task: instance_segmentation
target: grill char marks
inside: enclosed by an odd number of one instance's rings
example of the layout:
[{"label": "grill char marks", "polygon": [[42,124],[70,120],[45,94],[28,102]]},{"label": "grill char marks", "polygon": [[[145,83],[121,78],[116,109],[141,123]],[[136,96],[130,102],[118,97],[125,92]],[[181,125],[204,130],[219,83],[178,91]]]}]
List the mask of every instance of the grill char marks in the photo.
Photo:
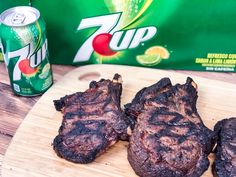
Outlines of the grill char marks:
[{"label": "grill char marks", "polygon": [[121,76],[116,74],[112,81],[103,79],[98,82],[92,81],[90,84],[89,89],[84,92],[78,92],[74,94],[66,96],[58,100],[54,101],[55,108],[63,113],[63,117],[62,124],[59,130],[59,134],[55,138],[53,144],[54,149],[59,156],[73,162],[80,163],[88,163],[93,161],[98,156],[107,150],[112,145],[120,139],[124,140],[128,140],[127,130],[128,126],[123,112],[120,107],[120,99],[122,91]]},{"label": "grill char marks", "polygon": [[215,125],[214,129],[218,136],[216,151],[216,159],[213,165],[213,172],[214,176],[219,177],[236,177],[236,119],[235,117],[233,118],[225,119],[221,121],[220,121]]},{"label": "grill char marks", "polygon": [[172,87],[172,86],[171,82],[169,78],[164,78],[155,84],[149,87],[146,87],[140,90],[136,95],[132,101],[132,102],[125,105],[125,112],[129,118],[135,120],[144,108],[144,102],[148,100],[154,98],[161,93],[166,91]]},{"label": "grill char marks", "polygon": [[136,174],[142,177],[154,177],[158,176],[167,177],[198,177],[202,175],[205,170],[207,170],[209,163],[207,156],[211,151],[214,143],[213,138],[213,132],[206,127],[205,126],[197,112],[196,106],[197,94],[196,85],[191,78],[187,78],[186,83],[182,85],[178,84],[173,86],[168,78],[164,78],[157,83],[148,88],[143,89],[144,91],[138,92],[132,102],[126,106],[126,114],[129,116],[134,117],[137,121],[131,137],[128,149],[128,159]]}]

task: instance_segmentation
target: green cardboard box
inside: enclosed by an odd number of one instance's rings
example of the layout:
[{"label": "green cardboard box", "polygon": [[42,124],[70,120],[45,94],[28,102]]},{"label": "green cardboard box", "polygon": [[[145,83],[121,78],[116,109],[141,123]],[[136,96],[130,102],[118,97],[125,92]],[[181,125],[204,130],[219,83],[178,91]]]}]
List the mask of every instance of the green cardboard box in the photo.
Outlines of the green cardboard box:
[{"label": "green cardboard box", "polygon": [[[129,65],[168,69],[235,72],[236,56],[236,21],[232,19],[236,16],[236,0],[224,0],[193,0],[189,1],[185,0],[129,0],[125,1],[119,0],[68,0],[70,1],[58,0],[51,1],[45,0],[33,0],[31,4],[40,11],[47,24],[48,43],[51,61],[51,63],[73,65],[81,65],[95,63],[99,63]],[[0,11],[16,5],[28,5],[28,1],[24,0],[19,1],[7,0],[1,0]]]}]

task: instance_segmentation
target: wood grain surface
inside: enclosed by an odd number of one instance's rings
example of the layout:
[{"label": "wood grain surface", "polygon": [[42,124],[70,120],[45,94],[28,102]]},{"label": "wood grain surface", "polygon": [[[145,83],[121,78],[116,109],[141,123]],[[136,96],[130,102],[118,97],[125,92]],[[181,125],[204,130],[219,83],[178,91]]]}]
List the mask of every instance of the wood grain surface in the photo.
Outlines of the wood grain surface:
[{"label": "wood grain surface", "polygon": [[[10,84],[8,74],[4,63],[0,62],[0,177],[1,175],[1,167],[3,158],[6,150],[9,144],[17,129],[29,111],[34,105],[40,97],[41,96],[33,97],[23,97],[13,94]],[[74,69],[76,67],[72,66],[53,65],[52,67],[54,75],[54,82],[55,82],[62,77],[66,73]]]},{"label": "wood grain surface", "polygon": [[[24,121],[21,125],[13,139],[7,151],[4,159],[2,172],[3,177],[20,176],[89,176],[115,176],[130,177],[135,175],[126,158],[126,142],[119,142],[107,152],[92,163],[88,165],[79,165],[68,162],[56,156],[51,146],[51,143],[56,134],[61,123],[62,115],[53,108],[52,100],[77,91],[83,91],[88,88],[91,75],[88,78],[83,76],[89,73],[99,73],[100,77],[109,78],[116,72],[120,73],[123,77],[124,89],[122,97],[122,104],[129,102],[138,90],[155,82],[163,77],[170,77],[174,83],[184,83],[187,76],[191,76],[198,83],[199,89],[199,98],[197,106],[200,114],[203,118],[204,122],[209,128],[213,128],[214,124],[220,119],[236,115],[235,105],[236,101],[236,89],[235,74],[208,73],[209,74],[215,74],[215,79],[226,81],[230,82],[234,84],[196,77],[197,74],[201,76],[202,72],[188,72],[184,74],[179,74],[175,72],[159,70],[109,65],[89,65],[91,66],[80,67],[68,74],[58,82],[47,92],[40,99],[26,117]],[[208,177],[212,176],[210,170],[202,176]],[[3,138],[0,142],[7,145],[8,140]],[[78,79],[83,77],[83,81]],[[6,133],[8,128],[5,128]],[[209,159],[212,159],[212,154]]]}]

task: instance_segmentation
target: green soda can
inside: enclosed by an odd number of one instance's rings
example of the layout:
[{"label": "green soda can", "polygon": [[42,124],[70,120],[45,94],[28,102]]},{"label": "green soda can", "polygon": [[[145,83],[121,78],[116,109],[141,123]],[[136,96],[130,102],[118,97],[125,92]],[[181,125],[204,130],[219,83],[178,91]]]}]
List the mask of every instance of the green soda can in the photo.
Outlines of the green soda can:
[{"label": "green soda can", "polygon": [[0,20],[1,24],[0,29],[1,44],[1,48],[8,71],[12,88],[15,94],[26,96],[34,96],[39,95],[43,93],[52,85],[53,81],[52,73],[51,68],[49,61],[48,45],[46,35],[46,26],[45,22],[41,16],[40,18],[40,13],[37,9],[27,6],[21,6],[17,7],[11,8],[3,12],[0,16]]}]

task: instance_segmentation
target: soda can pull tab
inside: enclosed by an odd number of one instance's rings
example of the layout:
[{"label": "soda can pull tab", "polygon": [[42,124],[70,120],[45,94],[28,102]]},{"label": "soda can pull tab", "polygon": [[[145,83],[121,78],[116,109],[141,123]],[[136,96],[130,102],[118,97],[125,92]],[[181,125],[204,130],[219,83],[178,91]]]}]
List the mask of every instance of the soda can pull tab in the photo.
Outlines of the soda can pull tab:
[{"label": "soda can pull tab", "polygon": [[23,24],[25,19],[26,19],[26,16],[24,14],[20,13],[15,13],[12,19],[12,23],[15,24]]}]

